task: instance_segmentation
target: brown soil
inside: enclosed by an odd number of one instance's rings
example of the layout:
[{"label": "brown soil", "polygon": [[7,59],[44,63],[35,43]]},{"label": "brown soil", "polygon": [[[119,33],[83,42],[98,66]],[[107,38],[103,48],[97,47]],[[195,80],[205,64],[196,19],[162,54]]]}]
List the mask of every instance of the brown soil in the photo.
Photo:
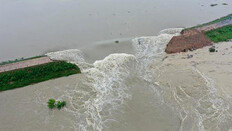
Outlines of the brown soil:
[{"label": "brown soil", "polygon": [[232,17],[214,24],[207,25],[202,27],[199,27],[195,29],[190,30],[186,30],[182,31],[180,36],[176,36],[172,38],[170,42],[168,44],[166,48],[165,52],[169,54],[172,53],[184,52],[189,50],[193,50],[204,47],[204,46],[208,46],[213,44],[204,34],[203,32],[209,31],[215,29],[225,26],[230,25],[232,24]]},{"label": "brown soil", "polygon": [[24,68],[33,66],[37,65],[44,64],[48,63],[53,62],[49,57],[39,57],[41,58],[30,59],[32,60],[27,60],[19,62],[8,64],[0,66],[0,73],[3,72],[14,70]]},{"label": "brown soil", "polygon": [[172,53],[185,52],[189,50],[193,50],[201,48],[205,46],[208,46],[213,44],[211,40],[206,37],[202,32],[195,29],[192,30],[182,31],[180,36],[174,36],[168,44],[165,51],[166,53],[170,54]]}]

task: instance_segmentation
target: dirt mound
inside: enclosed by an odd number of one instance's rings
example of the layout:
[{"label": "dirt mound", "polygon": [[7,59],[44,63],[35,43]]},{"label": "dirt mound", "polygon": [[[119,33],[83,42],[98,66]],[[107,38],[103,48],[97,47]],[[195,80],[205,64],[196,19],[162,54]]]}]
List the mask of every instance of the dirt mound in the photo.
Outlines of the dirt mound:
[{"label": "dirt mound", "polygon": [[189,50],[193,50],[204,47],[204,46],[208,46],[213,44],[211,40],[204,35],[205,34],[197,30],[193,29],[193,30],[182,31],[180,36],[175,36],[171,39],[166,48],[165,52],[169,54],[173,53],[184,52],[188,51]]}]

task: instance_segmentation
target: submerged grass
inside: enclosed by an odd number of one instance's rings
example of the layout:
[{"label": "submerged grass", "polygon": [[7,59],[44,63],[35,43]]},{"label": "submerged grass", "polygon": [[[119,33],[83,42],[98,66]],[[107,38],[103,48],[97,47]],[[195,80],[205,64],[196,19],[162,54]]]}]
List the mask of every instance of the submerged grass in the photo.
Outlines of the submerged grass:
[{"label": "submerged grass", "polygon": [[49,99],[49,101],[47,103],[48,108],[50,109],[54,109],[55,107],[60,110],[61,109],[66,106],[66,102],[64,101],[57,101],[57,104],[55,99]]},{"label": "submerged grass", "polygon": [[216,43],[218,42],[222,42],[227,41],[231,39],[232,39],[232,25],[228,25],[230,26],[227,26],[213,30],[206,32],[205,33],[206,36],[214,42]]},{"label": "submerged grass", "polygon": [[6,61],[0,63],[0,66],[3,65],[9,64],[22,61],[29,60],[37,58],[45,57],[47,55],[42,55],[38,56],[26,58],[22,58],[24,57],[18,59]]},{"label": "submerged grass", "polygon": [[48,64],[39,65],[11,71],[0,73],[0,91],[3,91],[21,87],[36,83],[59,77],[73,75],[71,74],[81,73],[79,67],[73,64],[65,62],[66,61],[55,61],[57,62],[46,63]]}]

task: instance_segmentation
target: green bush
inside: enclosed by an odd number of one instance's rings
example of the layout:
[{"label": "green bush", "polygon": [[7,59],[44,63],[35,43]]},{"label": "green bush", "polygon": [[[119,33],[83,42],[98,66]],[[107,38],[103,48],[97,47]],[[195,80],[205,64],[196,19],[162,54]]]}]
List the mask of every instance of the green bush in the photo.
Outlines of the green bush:
[{"label": "green bush", "polygon": [[0,91],[3,91],[12,89],[25,86],[36,83],[59,77],[73,75],[71,74],[81,73],[79,67],[74,64],[68,63],[64,61],[55,61],[57,62],[46,63],[48,64],[39,65],[11,71],[7,72],[0,73]]},{"label": "green bush", "polygon": [[216,51],[215,48],[211,47],[209,48],[209,52],[215,52]]},{"label": "green bush", "polygon": [[57,101],[57,104],[55,99],[48,99],[50,100],[46,103],[49,105],[47,105],[49,109],[54,109],[55,107],[60,110],[62,108],[65,106],[66,106],[66,102],[64,101]]},{"label": "green bush", "polygon": [[48,103],[47,101],[48,106],[47,104],[48,108],[53,109],[55,106],[55,101],[56,103],[55,99],[49,99]]},{"label": "green bush", "polygon": [[66,102],[64,101],[60,102],[62,101],[58,101],[56,105],[56,106],[59,110],[65,106],[66,106]]}]

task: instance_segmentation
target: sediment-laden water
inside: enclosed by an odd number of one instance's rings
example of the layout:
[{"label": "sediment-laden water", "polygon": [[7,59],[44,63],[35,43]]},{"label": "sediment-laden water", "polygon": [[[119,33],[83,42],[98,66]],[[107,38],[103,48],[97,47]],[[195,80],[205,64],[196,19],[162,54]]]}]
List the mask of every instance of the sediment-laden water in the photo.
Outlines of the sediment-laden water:
[{"label": "sediment-laden water", "polygon": [[[174,67],[160,64],[165,60],[164,49],[166,45],[172,37],[179,34],[182,28],[164,29],[171,27],[184,27],[206,22],[231,13],[231,1],[196,0],[192,1],[181,0],[177,1],[171,0],[148,0],[144,1],[138,0],[131,1],[127,0],[112,1],[104,0],[95,1],[91,0],[35,0],[31,1],[25,0],[16,0],[12,1],[2,0],[0,4],[0,61],[21,57],[37,55],[45,52],[52,52],[47,55],[53,59],[69,61],[78,65],[81,69],[82,73],[65,78],[61,78],[6,92],[0,93],[0,115],[0,130],[81,130],[140,131],[169,130],[179,131],[212,130],[231,130],[231,99],[230,95],[219,92],[214,80],[208,77],[195,66],[179,66]],[[67,101],[67,107],[60,111],[47,109],[46,103],[49,98],[54,98]],[[210,4],[216,2],[218,6],[211,8]],[[222,5],[226,1],[228,5]],[[52,50],[64,50],[56,52]]]},{"label": "sediment-laden water", "polygon": [[160,32],[158,36],[142,37],[136,38],[132,40],[134,54],[112,54],[91,64],[86,63],[84,58],[78,58],[82,56],[80,50],[69,50],[58,52],[53,52],[48,54],[51,58],[61,60],[67,60],[80,66],[84,75],[74,88],[65,93],[64,97],[72,104],[65,110],[75,116],[75,130],[132,130],[181,130],[229,130],[232,124],[230,111],[231,109],[230,98],[226,96],[219,97],[213,81],[202,73],[196,68],[193,67],[184,69],[174,69],[173,74],[171,72],[168,76],[179,75],[185,76],[183,73],[191,74],[191,77],[170,80],[166,85],[160,85],[157,81],[163,70],[159,70],[157,66],[154,65],[161,62],[164,56],[164,49],[166,45],[173,36],[178,35],[181,29],[167,29]]},{"label": "sediment-laden water", "polygon": [[[97,59],[102,59],[112,53],[128,53],[130,48],[130,42],[131,38],[142,36],[156,35],[161,30],[174,27],[187,27],[210,21],[228,14],[231,13],[232,2],[228,0],[219,0],[215,1],[209,0],[165,0],[147,0],[145,1],[137,0],[68,0],[0,0],[0,62],[23,57],[30,57],[53,51],[69,49],[81,49],[89,55],[93,62]],[[122,49],[114,45],[121,45],[123,44]],[[210,4],[219,4],[211,8]],[[119,41],[119,44],[115,44],[114,41]],[[226,3],[229,5],[222,5],[222,3]],[[104,43],[104,47],[100,45]]]}]

